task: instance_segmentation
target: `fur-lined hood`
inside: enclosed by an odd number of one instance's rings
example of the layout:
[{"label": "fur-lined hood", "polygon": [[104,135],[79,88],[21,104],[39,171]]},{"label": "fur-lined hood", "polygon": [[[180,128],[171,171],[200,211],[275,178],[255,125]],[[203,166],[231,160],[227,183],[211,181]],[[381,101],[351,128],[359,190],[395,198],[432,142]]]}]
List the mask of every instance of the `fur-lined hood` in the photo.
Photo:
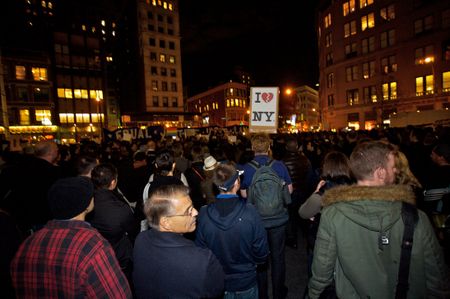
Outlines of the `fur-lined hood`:
[{"label": "fur-lined hood", "polygon": [[[361,226],[371,231],[376,231],[382,234],[390,229],[401,217],[401,202],[406,202],[415,204],[415,199],[414,195],[408,186],[396,185],[376,187],[372,187],[353,185],[348,185],[344,186],[340,186],[327,190],[324,195],[322,203],[324,207],[323,213],[333,214],[338,218],[333,218],[333,222],[339,219],[343,216],[359,226]],[[339,225],[338,221],[335,225]]]},{"label": "fur-lined hood", "polygon": [[395,185],[375,187],[352,185],[343,185],[345,186],[340,186],[327,190],[323,196],[322,201],[322,205],[325,207],[338,202],[350,202],[364,200],[386,201],[393,202],[397,201],[410,203],[415,205],[415,197],[410,187],[405,185]]}]

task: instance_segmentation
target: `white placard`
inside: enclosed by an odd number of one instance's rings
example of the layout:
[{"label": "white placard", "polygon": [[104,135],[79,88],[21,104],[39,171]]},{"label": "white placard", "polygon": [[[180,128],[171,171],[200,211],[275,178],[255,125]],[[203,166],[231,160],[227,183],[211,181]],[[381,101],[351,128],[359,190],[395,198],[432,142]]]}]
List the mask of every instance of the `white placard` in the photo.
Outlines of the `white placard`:
[{"label": "white placard", "polygon": [[279,87],[252,87],[250,90],[251,95],[250,100],[250,106],[249,129],[250,133],[257,132],[276,133],[278,125],[278,113],[279,91]]}]

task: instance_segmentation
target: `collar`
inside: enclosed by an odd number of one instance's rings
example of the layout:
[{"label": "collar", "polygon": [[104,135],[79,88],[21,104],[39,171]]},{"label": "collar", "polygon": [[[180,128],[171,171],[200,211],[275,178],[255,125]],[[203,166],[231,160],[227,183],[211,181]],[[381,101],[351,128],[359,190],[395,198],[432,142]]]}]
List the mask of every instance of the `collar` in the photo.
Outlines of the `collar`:
[{"label": "collar", "polygon": [[215,197],[218,199],[227,199],[234,198],[238,198],[240,197],[236,194],[220,194]]},{"label": "collar", "polygon": [[46,228],[50,229],[65,228],[91,228],[91,226],[89,222],[78,220],[58,220],[54,219],[56,220],[51,220],[47,223]]}]

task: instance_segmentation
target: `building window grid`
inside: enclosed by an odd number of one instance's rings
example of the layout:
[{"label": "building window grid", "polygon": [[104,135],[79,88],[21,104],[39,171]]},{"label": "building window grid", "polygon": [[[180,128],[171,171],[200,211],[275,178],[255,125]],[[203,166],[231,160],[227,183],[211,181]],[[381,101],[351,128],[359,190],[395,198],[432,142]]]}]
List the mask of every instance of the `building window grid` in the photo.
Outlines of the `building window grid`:
[{"label": "building window grid", "polygon": [[19,80],[25,80],[26,78],[26,70],[25,66],[23,66],[17,65],[15,68],[16,79]]},{"label": "building window grid", "polygon": [[391,46],[395,44],[395,29],[392,29],[381,33],[380,36],[380,46],[381,48],[385,48],[389,46]]},{"label": "building window grid", "polygon": [[395,19],[395,6],[396,5],[392,4],[390,6],[384,7],[380,9],[380,15],[381,19],[385,20],[386,21],[390,21]]},{"label": "building window grid", "polygon": [[394,55],[390,55],[392,56],[384,57],[381,60],[381,67],[382,73],[387,74],[392,72],[396,72],[397,70],[396,56]]},{"label": "building window grid", "polygon": [[334,84],[334,73],[329,73],[327,76],[327,88],[333,88]]},{"label": "building window grid", "polygon": [[416,77],[416,96],[419,96],[430,95],[434,94],[434,79],[433,75],[423,75],[425,76]]},{"label": "building window grid", "polygon": [[354,20],[344,24],[344,37],[346,38],[353,35],[356,35],[357,32],[356,21]]},{"label": "building window grid", "polygon": [[332,46],[332,34],[331,32],[327,34],[326,34],[325,38],[326,42],[326,47],[328,47]]},{"label": "building window grid", "polygon": [[434,57],[434,46],[432,45],[427,45],[427,46],[415,49],[415,63],[416,65],[423,64],[425,63],[425,59],[428,57]]},{"label": "building window grid", "polygon": [[332,53],[328,53],[326,56],[326,66],[329,66],[333,64],[333,53],[331,52]]},{"label": "building window grid", "polygon": [[350,89],[352,90],[347,90],[346,94],[347,98],[347,104],[351,106],[357,104],[359,104],[359,93],[358,89]]},{"label": "building window grid", "polygon": [[432,30],[433,26],[433,16],[431,15],[425,17],[414,21],[414,32],[415,34],[419,34]]},{"label": "building window grid", "polygon": [[357,43],[353,43],[345,45],[345,50],[346,58],[352,58],[357,56]]},{"label": "building window grid", "polygon": [[328,101],[328,106],[334,106],[334,96],[335,95],[332,94],[328,95],[327,99]]},{"label": "building window grid", "polygon": [[359,69],[357,65],[353,65],[355,66],[346,67],[346,81],[348,82],[355,81],[359,79]]},{"label": "building window grid", "polygon": [[356,0],[351,0],[349,1],[345,1],[342,6],[343,10],[343,15],[344,17],[355,11],[355,6],[356,8],[355,1]]},{"label": "building window grid", "polygon": [[361,9],[370,5],[373,4],[374,0],[360,0],[359,3],[360,3],[360,7]]},{"label": "building window grid", "polygon": [[362,67],[363,69],[363,77],[364,79],[368,79],[374,76],[375,74],[375,60],[374,60],[372,61],[371,61],[363,63]]},{"label": "building window grid", "polygon": [[327,28],[331,26],[331,13],[328,13],[324,18],[324,27]]},{"label": "building window grid", "polygon": [[47,81],[48,79],[47,72],[47,68],[39,67],[32,67],[32,71],[33,79],[36,81]]},{"label": "building window grid", "polygon": [[365,54],[370,53],[375,51],[375,37],[373,36],[367,38],[362,40],[362,53]]},{"label": "building window grid", "polygon": [[364,103],[376,103],[377,101],[377,99],[376,86],[368,86],[363,88],[363,99]]},{"label": "building window grid", "polygon": [[446,93],[449,92],[450,92],[450,71],[447,71],[442,73],[442,91]]}]

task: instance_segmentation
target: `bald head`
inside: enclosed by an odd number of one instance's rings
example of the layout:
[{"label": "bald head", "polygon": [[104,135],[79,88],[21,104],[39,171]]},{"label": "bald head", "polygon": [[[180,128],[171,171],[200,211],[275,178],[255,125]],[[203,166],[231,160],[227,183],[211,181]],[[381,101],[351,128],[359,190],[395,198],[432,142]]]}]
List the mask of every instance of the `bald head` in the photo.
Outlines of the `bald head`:
[{"label": "bald head", "polygon": [[41,141],[36,144],[34,149],[34,153],[36,157],[47,161],[50,163],[54,164],[57,160],[58,154],[58,148],[57,144],[53,141],[47,140],[43,140],[45,141]]}]

